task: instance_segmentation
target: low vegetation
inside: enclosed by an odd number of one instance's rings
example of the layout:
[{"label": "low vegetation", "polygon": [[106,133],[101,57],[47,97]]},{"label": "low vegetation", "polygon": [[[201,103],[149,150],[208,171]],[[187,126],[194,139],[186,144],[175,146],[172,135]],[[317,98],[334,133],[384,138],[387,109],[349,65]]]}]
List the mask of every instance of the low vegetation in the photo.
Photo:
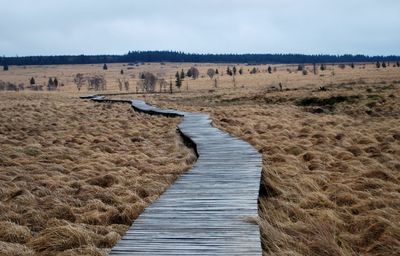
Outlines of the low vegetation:
[{"label": "low vegetation", "polygon": [[77,99],[76,96],[42,93],[8,93],[2,94],[0,132],[0,255],[106,255],[110,248],[118,241],[138,215],[164,191],[180,174],[189,169],[195,158],[194,154],[182,144],[175,128],[180,119],[149,116],[136,113],[127,105],[120,104],[114,105],[98,104]]},{"label": "low vegetation", "polygon": [[[299,65],[234,65],[202,64],[146,63],[108,64],[106,71],[99,65],[58,66],[27,68],[14,66],[2,74],[1,90],[8,87],[15,91],[20,83],[34,82],[18,93],[2,92],[0,137],[0,255],[104,255],[126,230],[131,221],[183,172],[189,168],[195,156],[180,143],[174,127],[180,120],[137,114],[124,105],[105,105],[77,100],[76,92],[92,90],[147,92],[152,94],[115,96],[115,98],[140,98],[162,107],[211,113],[214,125],[251,143],[263,156],[263,173],[259,209],[264,255],[395,255],[400,249],[400,158],[400,82],[399,63],[374,63],[363,63]],[[46,90],[49,79],[56,77],[65,84],[52,93],[25,90]],[[90,87],[87,78],[101,76],[105,86]],[[195,67],[196,79],[189,71]],[[157,94],[158,90],[169,94]]]},{"label": "low vegetation", "polygon": [[[400,220],[400,116],[400,89],[399,85],[355,86],[347,87],[339,86],[331,86],[326,90],[299,88],[282,91],[242,91],[169,97],[154,99],[154,103],[165,106],[173,106],[193,111],[203,111],[212,114],[214,125],[251,143],[263,156],[263,166],[259,210],[264,255],[393,255],[400,250],[400,230],[397,224]],[[312,112],[309,108],[323,108],[323,112]]]}]

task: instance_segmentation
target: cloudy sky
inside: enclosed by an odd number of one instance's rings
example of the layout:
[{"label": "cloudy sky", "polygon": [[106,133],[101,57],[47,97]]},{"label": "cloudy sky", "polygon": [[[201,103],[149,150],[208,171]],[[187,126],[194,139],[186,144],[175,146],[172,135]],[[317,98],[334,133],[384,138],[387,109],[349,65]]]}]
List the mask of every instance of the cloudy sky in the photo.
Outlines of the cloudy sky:
[{"label": "cloudy sky", "polygon": [[176,50],[188,52],[203,53],[300,53],[312,54],[327,53],[331,54],[358,53],[372,55],[400,55],[400,0],[394,0],[195,0],[51,0],[0,0],[0,55],[13,56],[36,55],[83,54],[121,54],[133,50]]}]

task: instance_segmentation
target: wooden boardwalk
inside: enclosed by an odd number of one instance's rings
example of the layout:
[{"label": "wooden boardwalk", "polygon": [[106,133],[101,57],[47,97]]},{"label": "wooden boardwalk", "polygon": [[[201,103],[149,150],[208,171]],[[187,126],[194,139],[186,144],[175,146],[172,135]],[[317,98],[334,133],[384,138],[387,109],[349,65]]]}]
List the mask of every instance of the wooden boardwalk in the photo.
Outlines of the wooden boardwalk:
[{"label": "wooden boardwalk", "polygon": [[[183,116],[183,121],[178,127],[184,137],[194,143],[199,157],[192,169],[182,176],[155,202],[146,209],[133,224],[129,230],[111,251],[110,255],[139,255],[143,256],[176,255],[262,255],[259,227],[247,221],[246,218],[258,216],[258,200],[262,163],[261,155],[249,144],[230,135],[212,126],[209,116],[205,114],[184,112],[160,109],[150,106],[143,102],[134,100],[130,102],[135,110],[152,114],[158,114],[170,116]],[[108,101],[103,98],[97,96],[96,101]]]}]

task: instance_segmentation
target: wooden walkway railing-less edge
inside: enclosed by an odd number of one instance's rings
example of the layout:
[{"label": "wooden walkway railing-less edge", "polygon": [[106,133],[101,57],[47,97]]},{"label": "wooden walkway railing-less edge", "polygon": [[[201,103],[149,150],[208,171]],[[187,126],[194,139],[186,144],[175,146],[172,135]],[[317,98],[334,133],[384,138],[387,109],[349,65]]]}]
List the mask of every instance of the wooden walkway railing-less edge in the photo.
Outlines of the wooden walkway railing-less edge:
[{"label": "wooden walkway railing-less edge", "polygon": [[137,255],[144,256],[173,255],[262,255],[259,226],[245,220],[249,217],[254,217],[258,215],[258,200],[262,163],[261,155],[249,144],[226,133],[212,126],[208,115],[201,113],[180,112],[175,110],[159,109],[137,100],[108,100],[103,96],[89,96],[84,98],[102,102],[119,102],[130,103],[136,111],[152,114],[183,117],[183,121],[178,127],[182,135],[194,142],[199,159],[191,170],[184,174],[155,202],[142,213],[123,237],[112,249],[110,255]]}]

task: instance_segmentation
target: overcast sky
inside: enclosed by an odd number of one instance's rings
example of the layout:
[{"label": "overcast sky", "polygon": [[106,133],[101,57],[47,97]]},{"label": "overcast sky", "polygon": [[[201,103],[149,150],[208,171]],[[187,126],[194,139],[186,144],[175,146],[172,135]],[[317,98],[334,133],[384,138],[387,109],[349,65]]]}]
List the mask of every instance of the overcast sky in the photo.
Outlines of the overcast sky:
[{"label": "overcast sky", "polygon": [[234,0],[70,0],[0,0],[0,55],[13,56],[36,55],[85,54],[119,54],[126,53],[130,50],[175,50],[198,53],[301,53],[312,54],[327,53],[331,54],[358,53],[372,55],[400,55],[400,0]]}]

